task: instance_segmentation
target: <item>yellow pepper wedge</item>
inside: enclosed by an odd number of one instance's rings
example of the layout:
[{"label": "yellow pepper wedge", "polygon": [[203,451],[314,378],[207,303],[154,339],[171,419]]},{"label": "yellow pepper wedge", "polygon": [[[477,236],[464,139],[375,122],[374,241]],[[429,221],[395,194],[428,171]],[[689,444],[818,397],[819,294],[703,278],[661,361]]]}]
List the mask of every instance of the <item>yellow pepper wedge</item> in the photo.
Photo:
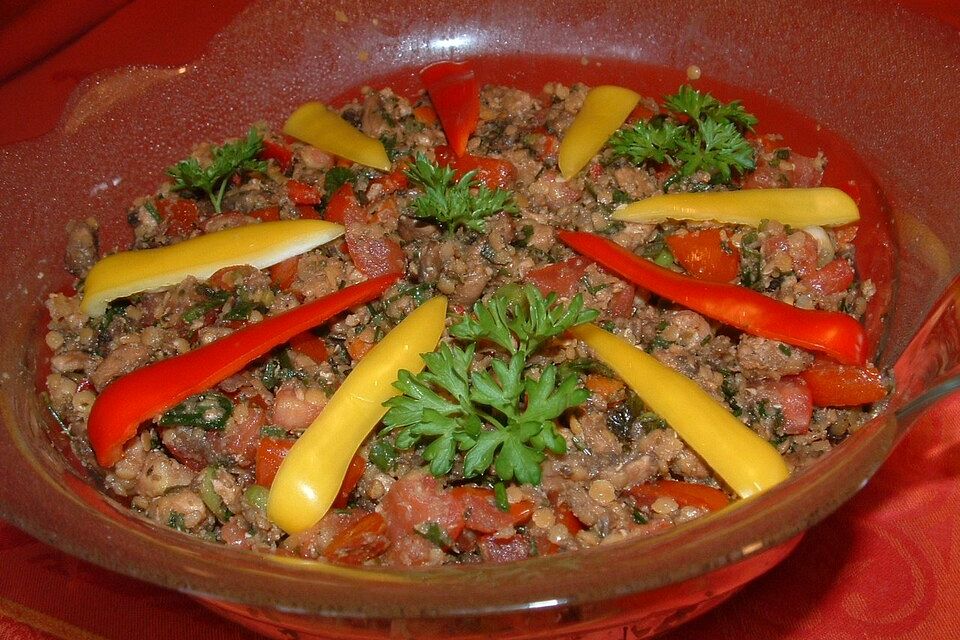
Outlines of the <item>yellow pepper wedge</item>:
[{"label": "yellow pepper wedge", "polygon": [[572,334],[591,347],[599,359],[612,368],[654,412],[661,416],[696,453],[743,499],[770,488],[788,477],[789,469],[776,449],[741,422],[695,383],[628,342],[591,324],[571,328]]},{"label": "yellow pepper wedge", "polygon": [[84,284],[81,310],[91,316],[102,315],[110,301],[140,292],[158,289],[178,283],[190,275],[198,279],[207,279],[221,268],[237,265],[249,265],[259,268],[267,267],[310,250],[342,235],[345,229],[340,225],[320,220],[288,220],[246,225],[195,237],[170,246],[116,253],[101,259],[89,272]]},{"label": "yellow pepper wedge", "polygon": [[631,222],[654,223],[667,219],[718,222],[759,226],[763,220],[774,220],[793,227],[816,226],[838,226],[857,221],[860,217],[856,202],[843,191],[832,187],[809,188],[751,189],[694,193],[675,193],[656,196],[624,205],[613,212],[612,219]]},{"label": "yellow pepper wedge", "polygon": [[421,355],[434,350],[445,328],[447,301],[445,297],[439,296],[426,302],[410,314],[363,357],[333,395],[321,413],[295,443],[283,461],[271,486],[267,507],[267,516],[289,534],[307,530],[324,516],[336,498],[351,460],[367,436],[388,410],[382,403],[400,393],[393,385],[402,369],[416,374],[425,367]]},{"label": "yellow pepper wedge", "polygon": [[287,120],[283,128],[284,133],[329,153],[383,171],[389,171],[392,165],[384,146],[380,141],[361,132],[323,104],[318,102],[310,102],[299,107]]},{"label": "yellow pepper wedge", "polygon": [[558,163],[561,174],[566,180],[574,177],[600,150],[614,132],[618,130],[638,103],[641,96],[634,91],[618,86],[604,85],[590,89],[579,112],[565,133],[558,150]]}]

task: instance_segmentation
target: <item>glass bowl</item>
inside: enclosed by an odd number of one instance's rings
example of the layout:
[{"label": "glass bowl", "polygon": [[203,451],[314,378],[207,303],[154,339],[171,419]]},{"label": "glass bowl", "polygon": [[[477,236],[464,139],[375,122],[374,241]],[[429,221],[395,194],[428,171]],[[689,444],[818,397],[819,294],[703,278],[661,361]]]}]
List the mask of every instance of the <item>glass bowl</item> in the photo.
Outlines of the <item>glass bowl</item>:
[{"label": "glass bowl", "polygon": [[[714,606],[790,553],[805,530],[838,507],[868,480],[922,407],[954,387],[960,330],[955,284],[940,298],[955,275],[960,248],[960,195],[949,179],[955,165],[955,132],[960,130],[959,44],[954,28],[887,3],[825,2],[700,2],[666,3],[552,2],[399,2],[335,7],[323,2],[266,2],[252,6],[216,38],[206,56],[184,68],[128,68],[89,79],[74,93],[56,130],[42,138],[0,149],[1,293],[6,318],[0,329],[0,516],[57,548],[113,570],[196,596],[212,608],[272,637],[415,638],[555,637],[566,634],[595,638],[653,636]],[[859,268],[879,281],[881,302],[871,320],[881,364],[895,367],[899,387],[889,409],[811,469],[754,499],[660,535],[516,564],[418,570],[360,569],[255,555],[202,542],[146,522],[94,489],[94,481],[62,459],[50,443],[44,411],[36,396],[37,352],[46,320],[41,301],[70,282],[62,266],[66,220],[94,215],[102,224],[101,248],[122,246],[128,237],[123,213],[132,199],[157,187],[165,167],[185,155],[195,142],[233,136],[260,119],[277,126],[295,106],[310,99],[334,99],[363,84],[394,77],[401,91],[415,91],[415,70],[436,59],[477,57],[483,81],[537,88],[546,80],[642,83],[634,64],[657,65],[661,81],[680,82],[688,65],[698,65],[713,84],[773,97],[839,135],[872,172],[887,216],[878,226],[892,245],[866,248]]]}]

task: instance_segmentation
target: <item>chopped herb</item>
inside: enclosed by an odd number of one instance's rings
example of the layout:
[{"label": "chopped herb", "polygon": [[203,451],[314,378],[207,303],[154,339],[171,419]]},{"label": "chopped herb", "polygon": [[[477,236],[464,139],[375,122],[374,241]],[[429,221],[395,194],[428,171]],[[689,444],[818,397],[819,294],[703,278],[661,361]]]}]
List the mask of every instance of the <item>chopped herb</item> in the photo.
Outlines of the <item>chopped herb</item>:
[{"label": "chopped herb", "polygon": [[171,511],[167,519],[166,525],[171,528],[181,532],[186,532],[187,530],[183,514],[175,511]]},{"label": "chopped herb", "polygon": [[334,193],[340,189],[345,183],[352,183],[356,180],[356,176],[353,171],[346,167],[333,167],[325,174],[324,185],[325,197],[328,202]]},{"label": "chopped herb", "polygon": [[148,199],[143,205],[146,210],[156,223],[158,224],[162,223],[163,220],[153,202]]},{"label": "chopped herb", "polygon": [[792,349],[787,345],[782,343],[778,343],[778,348],[784,355],[788,357],[792,356]]},{"label": "chopped herb", "polygon": [[476,181],[476,171],[467,172],[459,181],[455,181],[454,169],[430,163],[421,152],[406,173],[409,179],[424,190],[412,203],[414,217],[436,220],[451,232],[462,226],[481,233],[486,231],[485,218],[502,211],[512,213],[518,212],[510,192],[500,189],[492,190]]},{"label": "chopped herb", "polygon": [[455,545],[450,537],[435,521],[428,521],[415,526],[414,531],[441,549],[450,549]]},{"label": "chopped herb", "polygon": [[390,441],[384,438],[376,438],[372,444],[368,455],[369,461],[373,463],[377,468],[384,472],[390,472],[395,468],[399,454],[397,450]]},{"label": "chopped herb", "polygon": [[205,194],[213,205],[216,212],[220,213],[224,194],[231,178],[244,171],[266,172],[266,162],[256,159],[262,149],[263,139],[255,129],[251,129],[246,138],[218,147],[210,147],[211,161],[208,166],[202,167],[197,159],[193,157],[181,161],[167,169],[167,174],[173,178],[173,191],[188,191]]},{"label": "chopped herb", "polygon": [[501,481],[494,484],[494,492],[495,502],[498,509],[504,512],[509,512],[510,506],[505,486]]},{"label": "chopped herb", "polygon": [[244,320],[248,319],[250,314],[257,306],[257,305],[241,294],[231,308],[223,317],[226,320]]},{"label": "chopped herb", "polygon": [[648,523],[648,519],[646,515],[638,508],[634,507],[632,512],[632,516],[635,523],[642,525]]},{"label": "chopped herb", "polygon": [[618,189],[614,189],[612,195],[612,201],[615,205],[624,204],[631,202],[631,198],[625,191]]},{"label": "chopped herb", "polygon": [[286,438],[290,435],[286,429],[276,426],[266,426],[261,428],[260,433],[260,437],[273,438]]},{"label": "chopped herb", "polygon": [[224,429],[228,420],[233,412],[233,403],[228,397],[218,392],[204,392],[190,397],[161,415],[158,423],[163,426],[178,426],[195,427],[210,431],[219,431]]}]

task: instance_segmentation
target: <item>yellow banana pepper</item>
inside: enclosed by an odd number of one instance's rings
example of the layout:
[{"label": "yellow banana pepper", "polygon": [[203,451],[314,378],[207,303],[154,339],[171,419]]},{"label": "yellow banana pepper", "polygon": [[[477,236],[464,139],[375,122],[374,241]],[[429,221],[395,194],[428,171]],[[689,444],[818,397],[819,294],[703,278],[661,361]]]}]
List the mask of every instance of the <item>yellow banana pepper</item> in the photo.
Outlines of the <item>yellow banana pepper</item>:
[{"label": "yellow banana pepper", "polygon": [[859,210],[853,199],[841,190],[829,187],[811,188],[751,189],[694,193],[675,193],[656,196],[627,204],[615,210],[612,216],[615,220],[634,222],[653,223],[669,219],[718,222],[759,226],[763,220],[774,220],[793,227],[842,225],[859,220]]},{"label": "yellow banana pepper", "polygon": [[267,267],[310,250],[343,234],[344,228],[340,225],[320,220],[289,220],[246,225],[195,237],[170,246],[116,253],[103,258],[91,270],[85,279],[81,310],[92,316],[103,315],[109,302],[118,298],[175,284],[190,276],[200,279],[208,278],[221,268],[237,265],[249,265],[259,268]]},{"label": "yellow banana pepper", "polygon": [[740,497],[745,498],[768,489],[788,477],[789,469],[776,449],[741,422],[695,383],[628,342],[589,323],[570,330],[574,335],[592,348],[599,359],[612,368],[650,408],[664,419],[678,434]]},{"label": "yellow banana pepper", "polygon": [[384,171],[391,170],[391,163],[383,144],[379,141],[361,132],[323,104],[318,102],[310,102],[299,107],[287,120],[283,128],[284,133],[325,151],[369,167]]},{"label": "yellow banana pepper", "polygon": [[411,313],[363,357],[333,395],[321,413],[295,443],[281,465],[271,487],[267,509],[268,517],[288,533],[296,533],[311,527],[326,514],[336,497],[352,458],[366,437],[387,411],[382,403],[400,393],[393,386],[401,369],[417,374],[425,366],[420,354],[434,351],[445,327],[447,300],[440,295],[425,303]]},{"label": "yellow banana pepper", "polygon": [[567,179],[574,177],[600,150],[610,137],[625,121],[640,100],[640,95],[631,90],[616,86],[604,85],[590,89],[579,112],[565,133],[559,147],[558,156],[558,163],[562,176]]}]

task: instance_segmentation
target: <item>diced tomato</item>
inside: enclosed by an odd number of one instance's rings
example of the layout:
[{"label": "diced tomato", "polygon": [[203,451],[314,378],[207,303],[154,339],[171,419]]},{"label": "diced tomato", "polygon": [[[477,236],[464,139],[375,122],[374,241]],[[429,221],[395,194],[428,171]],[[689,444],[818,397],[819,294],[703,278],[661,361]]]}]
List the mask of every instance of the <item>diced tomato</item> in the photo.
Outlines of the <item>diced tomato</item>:
[{"label": "diced tomato", "polygon": [[555,158],[559,148],[559,140],[557,136],[544,132],[541,136],[539,147],[538,156],[540,160],[545,160],[548,158]]},{"label": "diced tomato", "polygon": [[413,110],[413,114],[416,120],[426,125],[434,125],[438,123],[438,117],[433,108],[429,105],[421,105],[423,106],[417,107]]},{"label": "diced tomato", "polygon": [[530,556],[545,556],[554,555],[560,551],[561,547],[542,534],[536,533],[530,535]]},{"label": "diced tomato", "polygon": [[257,269],[248,265],[235,265],[220,269],[210,276],[207,281],[210,286],[223,291],[234,291],[239,281]]},{"label": "diced tomato", "polygon": [[847,261],[841,258],[836,258],[812,274],[803,279],[803,282],[822,295],[829,295],[846,291],[854,281],[855,275],[854,270]]},{"label": "diced tomato", "polygon": [[633,315],[635,293],[635,289],[633,285],[627,285],[611,297],[606,308],[608,314],[613,317],[629,317]]},{"label": "diced tomato", "polygon": [[309,330],[298,334],[289,340],[288,344],[294,350],[311,358],[314,362],[319,363],[325,362],[329,358],[329,353],[324,339],[314,334]]},{"label": "diced tomato", "polygon": [[300,219],[307,219],[320,220],[321,216],[313,205],[295,205],[298,212]]},{"label": "diced tomato", "polygon": [[269,488],[272,484],[280,465],[294,444],[296,440],[283,438],[264,437],[260,439],[256,454],[256,461],[255,480],[256,484]]},{"label": "diced tomato", "polygon": [[239,466],[247,467],[254,463],[256,458],[260,431],[265,422],[265,412],[255,406],[249,406],[244,418],[240,420],[234,419],[229,421],[225,430],[214,446],[221,452],[225,452],[237,458],[237,462]]},{"label": "diced tomato", "polygon": [[332,505],[335,508],[342,508],[347,506],[348,500],[350,495],[356,487],[366,468],[367,462],[359,454],[355,454],[350,462],[339,492]]},{"label": "diced tomato", "polygon": [[298,269],[300,257],[294,256],[271,266],[269,271],[272,282],[283,291],[288,291],[298,275]]},{"label": "diced tomato", "polygon": [[554,510],[556,522],[564,525],[572,537],[584,529],[584,525],[576,516],[568,505],[564,503],[555,504]]},{"label": "diced tomato", "polygon": [[383,516],[375,512],[366,515],[350,526],[344,529],[337,534],[323,552],[324,557],[333,562],[342,564],[357,565],[382,555],[390,547],[390,540],[387,534],[387,523]]},{"label": "diced tomato", "polygon": [[533,270],[527,273],[526,279],[533,284],[545,295],[552,292],[560,296],[568,297],[573,295],[590,262],[582,257],[577,256],[564,261]]},{"label": "diced tomato", "polygon": [[278,221],[280,218],[280,210],[278,206],[271,206],[259,209],[258,209],[245,214],[262,222],[267,222]]},{"label": "diced tomato", "polygon": [[846,244],[852,243],[856,237],[859,227],[858,223],[850,223],[845,225],[833,228],[839,243]]},{"label": "diced tomato", "polygon": [[191,200],[179,199],[174,201],[167,199],[156,200],[156,207],[159,214],[166,224],[166,229],[169,234],[181,236],[189,235],[197,226],[199,219],[199,210],[196,203]]},{"label": "diced tomato", "polygon": [[784,420],[783,433],[791,435],[803,434],[809,431],[809,427],[812,417],[813,403],[810,389],[802,377],[794,376],[784,376],[780,380],[764,382],[761,386],[761,393],[767,395],[782,411]]},{"label": "diced tomato", "polygon": [[769,236],[762,242],[761,251],[764,258],[768,259],[775,255],[785,253],[790,256],[794,272],[801,278],[813,273],[817,268],[817,264],[819,249],[817,242],[811,235],[800,230],[788,236],[782,233]]},{"label": "diced tomato", "polygon": [[455,178],[459,181],[467,172],[476,171],[476,179],[490,189],[507,189],[515,183],[518,175],[516,167],[507,160],[483,156],[473,156],[468,154],[457,158],[449,147],[445,146],[435,148],[435,159],[439,165],[452,167],[455,172]]},{"label": "diced tomato", "polygon": [[370,278],[391,274],[402,274],[406,267],[406,257],[400,245],[395,241],[389,238],[371,233],[365,230],[352,230],[348,228],[346,236],[347,247],[353,262],[362,273]]},{"label": "diced tomato", "polygon": [[322,193],[317,187],[300,181],[291,179],[286,182],[286,191],[288,196],[293,203],[297,205],[316,205],[321,203],[322,199]]},{"label": "diced tomato", "polygon": [[407,189],[409,185],[409,181],[403,169],[397,170],[375,179],[372,183],[381,185],[381,194],[391,194],[401,190]]},{"label": "diced tomato", "polygon": [[418,470],[407,474],[393,483],[381,503],[388,527],[388,534],[392,543],[389,553],[392,560],[396,563],[408,566],[429,564],[434,556],[433,551],[437,547],[415,530],[420,527],[433,523],[451,540],[456,540],[464,529],[464,520],[460,503],[447,491],[443,490],[436,479],[427,473]]},{"label": "diced tomato", "polygon": [[451,489],[451,494],[461,505],[466,527],[476,532],[491,534],[508,527],[525,523],[530,519],[536,506],[532,501],[522,500],[516,503],[510,504],[508,511],[503,511],[496,505],[493,491],[485,488],[468,486],[462,486]]},{"label": "diced tomato", "polygon": [[358,361],[364,357],[372,348],[374,344],[374,333],[372,327],[370,325],[353,338],[347,341],[346,346],[348,353],[354,362]]},{"label": "diced tomato", "polygon": [[503,539],[488,535],[480,538],[479,545],[481,556],[485,562],[496,563],[505,563],[524,559],[530,556],[530,547],[524,536],[518,534]]},{"label": "diced tomato", "polygon": [[728,241],[719,229],[706,229],[685,234],[667,236],[666,242],[677,262],[692,276],[703,280],[715,282],[729,282],[738,276],[740,265],[740,251]]},{"label": "diced tomato", "polygon": [[293,158],[293,154],[292,150],[285,146],[265,139],[262,144],[262,149],[259,156],[263,160],[274,160],[284,173],[290,168]]},{"label": "diced tomato", "polygon": [[595,394],[600,396],[606,398],[615,394],[624,388],[624,383],[619,380],[598,374],[590,374],[586,376],[585,383],[586,388]]},{"label": "diced tomato", "polygon": [[864,367],[844,365],[819,359],[808,369],[799,374],[809,387],[814,405],[831,407],[857,406],[879,401],[887,395],[887,388],[879,371],[871,365]]},{"label": "diced tomato", "polygon": [[651,484],[639,484],[628,490],[641,506],[649,506],[659,498],[664,497],[672,498],[681,506],[690,506],[702,508],[714,511],[724,508],[730,503],[727,495],[721,491],[704,485],[668,480],[660,480]]},{"label": "diced tomato", "polygon": [[594,163],[590,166],[588,171],[591,178],[595,180],[599,179],[603,172],[603,168],[599,162]]},{"label": "diced tomato", "polygon": [[332,196],[326,208],[324,216],[326,220],[340,224],[344,223],[348,210],[354,209],[361,211],[359,203],[354,195],[353,186],[348,183],[344,183]]}]

